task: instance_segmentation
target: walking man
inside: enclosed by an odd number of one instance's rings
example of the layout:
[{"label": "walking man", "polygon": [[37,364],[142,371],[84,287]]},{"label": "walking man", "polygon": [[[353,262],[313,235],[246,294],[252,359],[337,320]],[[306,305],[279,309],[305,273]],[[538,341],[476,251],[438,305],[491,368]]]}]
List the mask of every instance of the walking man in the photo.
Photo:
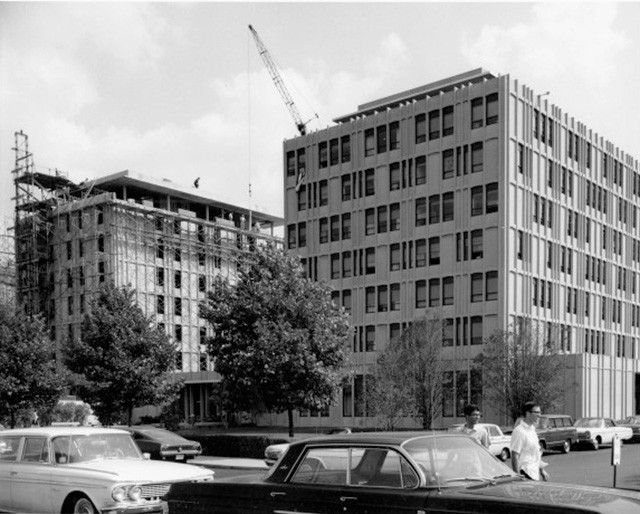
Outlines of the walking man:
[{"label": "walking man", "polygon": [[524,406],[524,418],[515,428],[512,434],[510,446],[513,470],[532,480],[538,480],[548,481],[548,475],[544,469],[547,464],[542,461],[542,452],[540,448],[539,439],[536,432],[536,427],[541,413],[541,409],[540,405],[534,402],[527,402]]},{"label": "walking man", "polygon": [[469,404],[465,406],[464,411],[466,422],[462,426],[454,427],[449,431],[457,433],[461,433],[473,436],[484,446],[488,448],[490,444],[488,432],[482,427],[476,426],[482,416],[479,407],[474,404]]}]

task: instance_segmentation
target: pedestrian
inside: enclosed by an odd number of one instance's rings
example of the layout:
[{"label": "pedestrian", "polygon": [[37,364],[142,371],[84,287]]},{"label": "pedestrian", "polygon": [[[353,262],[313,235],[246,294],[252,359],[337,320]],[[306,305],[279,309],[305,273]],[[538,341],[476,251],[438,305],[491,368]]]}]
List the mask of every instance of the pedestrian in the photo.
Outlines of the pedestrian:
[{"label": "pedestrian", "polygon": [[510,446],[513,470],[531,480],[540,480],[547,481],[549,477],[547,473],[543,468],[548,464],[542,461],[542,454],[536,430],[536,426],[541,414],[541,408],[539,404],[535,402],[526,402],[524,405],[524,418],[514,429],[511,436],[511,444]]},{"label": "pedestrian", "polygon": [[482,445],[488,448],[490,446],[489,435],[486,429],[477,425],[481,417],[481,413],[479,407],[474,404],[467,404],[464,409],[466,421],[463,425],[451,428],[450,432],[467,434],[472,436],[478,440]]}]

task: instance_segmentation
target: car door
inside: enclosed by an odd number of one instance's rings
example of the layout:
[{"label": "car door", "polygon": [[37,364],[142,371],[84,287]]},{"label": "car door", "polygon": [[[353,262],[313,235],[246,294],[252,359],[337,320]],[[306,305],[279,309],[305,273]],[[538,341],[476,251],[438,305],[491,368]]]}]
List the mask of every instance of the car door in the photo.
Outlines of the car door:
[{"label": "car door", "polygon": [[[370,476],[364,475],[365,480],[353,481],[348,493],[350,498],[347,512],[361,514],[397,514],[414,513],[424,510],[429,492],[424,489],[419,489],[420,479],[418,474],[401,454],[393,449],[374,449],[378,454],[373,472]],[[361,474],[357,467],[353,474],[355,478]],[[367,459],[367,454],[362,458]]]},{"label": "car door", "polygon": [[279,485],[273,485],[269,492],[270,512],[281,514],[293,512],[303,512],[311,514],[328,514],[334,512],[348,512],[353,499],[347,486],[349,464],[352,457],[352,449],[346,446],[337,448],[324,448],[320,447],[308,449],[284,483]]},{"label": "car door", "polygon": [[14,471],[15,464],[19,455],[19,449],[22,437],[18,436],[0,435],[0,510],[12,510],[11,487],[11,481]]},{"label": "car door", "polygon": [[11,481],[11,494],[13,509],[19,512],[53,512],[51,500],[52,496],[51,465],[50,459],[49,442],[47,438],[42,436],[27,436],[24,440],[18,460],[14,463]]}]

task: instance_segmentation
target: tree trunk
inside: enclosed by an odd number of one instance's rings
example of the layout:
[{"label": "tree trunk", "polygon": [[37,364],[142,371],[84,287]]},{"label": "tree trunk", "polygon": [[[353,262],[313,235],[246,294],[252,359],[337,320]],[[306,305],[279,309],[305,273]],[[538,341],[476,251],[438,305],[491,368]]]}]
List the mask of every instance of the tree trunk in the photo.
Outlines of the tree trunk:
[{"label": "tree trunk", "polygon": [[293,413],[293,409],[290,407],[287,408],[288,417],[289,437],[293,437],[294,436]]}]

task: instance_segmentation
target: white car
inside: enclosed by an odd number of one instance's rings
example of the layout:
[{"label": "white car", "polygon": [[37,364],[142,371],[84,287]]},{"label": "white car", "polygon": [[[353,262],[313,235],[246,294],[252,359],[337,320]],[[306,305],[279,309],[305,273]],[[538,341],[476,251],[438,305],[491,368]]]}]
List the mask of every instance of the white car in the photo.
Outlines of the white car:
[{"label": "white car", "polygon": [[175,463],[151,461],[141,453],[129,433],[122,430],[87,427],[44,427],[0,431],[0,497],[0,510],[25,513],[126,514],[159,514],[166,510],[166,505],[161,499],[173,483],[192,481],[213,481],[213,472],[202,467]]},{"label": "white car", "polygon": [[[503,433],[500,427],[496,424],[484,423],[477,423],[476,426],[483,428],[488,432],[490,442],[489,451],[503,461],[507,461],[510,457],[510,450],[511,436]],[[454,428],[462,426],[462,424],[456,424],[451,427]]]},{"label": "white car", "polygon": [[629,427],[617,425],[616,422],[609,418],[592,418],[580,418],[574,421],[574,425],[578,433],[578,444],[589,444],[594,450],[598,450],[601,445],[608,445],[612,444],[614,436],[617,435],[621,441],[630,440],[633,436],[633,430]]}]

